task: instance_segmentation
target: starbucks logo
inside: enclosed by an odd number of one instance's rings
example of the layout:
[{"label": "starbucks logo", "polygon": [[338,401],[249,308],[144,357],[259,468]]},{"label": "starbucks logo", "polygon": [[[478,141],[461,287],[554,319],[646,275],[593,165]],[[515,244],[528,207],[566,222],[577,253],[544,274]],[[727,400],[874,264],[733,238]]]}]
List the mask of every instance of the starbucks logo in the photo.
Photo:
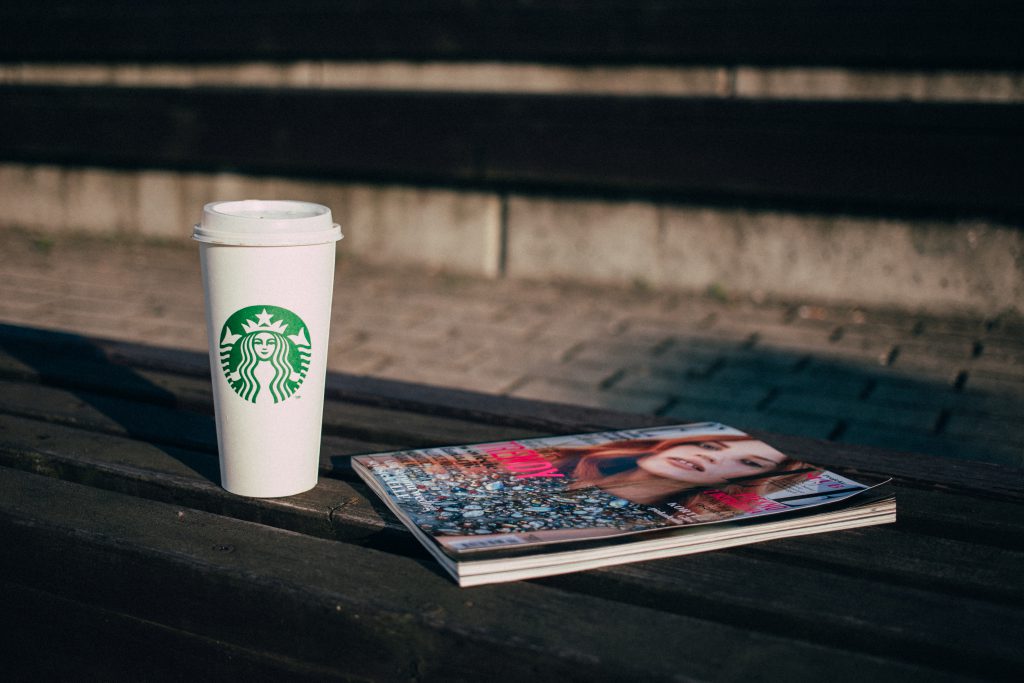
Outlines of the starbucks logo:
[{"label": "starbucks logo", "polygon": [[274,306],[250,306],[237,311],[228,318],[221,333],[220,358],[223,371],[230,386],[244,400],[254,403],[272,400],[276,404],[292,396],[302,383],[308,371],[312,351],[307,327],[299,317],[289,310]]}]

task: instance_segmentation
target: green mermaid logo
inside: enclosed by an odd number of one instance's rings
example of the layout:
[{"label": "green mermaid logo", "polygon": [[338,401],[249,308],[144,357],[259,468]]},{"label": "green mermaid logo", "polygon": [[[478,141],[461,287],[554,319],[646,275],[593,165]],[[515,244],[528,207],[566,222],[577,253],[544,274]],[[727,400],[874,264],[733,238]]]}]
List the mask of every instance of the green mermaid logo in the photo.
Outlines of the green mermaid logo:
[{"label": "green mermaid logo", "polygon": [[276,405],[294,395],[308,372],[312,351],[307,327],[299,317],[289,310],[274,306],[250,306],[237,311],[228,318],[221,333],[220,358],[223,371],[230,386],[244,400],[254,403],[266,401],[268,395]]}]

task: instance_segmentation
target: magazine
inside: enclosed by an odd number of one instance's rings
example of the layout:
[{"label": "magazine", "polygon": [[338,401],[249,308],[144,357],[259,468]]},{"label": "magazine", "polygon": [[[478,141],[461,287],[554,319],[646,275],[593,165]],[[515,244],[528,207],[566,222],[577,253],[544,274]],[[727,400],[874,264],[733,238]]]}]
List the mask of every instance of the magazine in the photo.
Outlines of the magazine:
[{"label": "magazine", "polygon": [[896,521],[895,501],[884,481],[863,483],[791,458],[768,444],[731,427],[709,422],[401,451],[352,457],[353,467],[462,587],[551,575],[611,565],[693,553],[768,540]]}]

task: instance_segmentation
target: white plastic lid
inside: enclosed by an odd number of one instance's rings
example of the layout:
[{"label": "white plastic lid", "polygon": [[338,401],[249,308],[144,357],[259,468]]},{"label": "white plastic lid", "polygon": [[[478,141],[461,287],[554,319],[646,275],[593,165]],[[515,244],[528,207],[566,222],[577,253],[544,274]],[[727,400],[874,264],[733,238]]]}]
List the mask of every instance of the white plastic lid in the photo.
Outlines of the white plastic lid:
[{"label": "white plastic lid", "polygon": [[333,223],[330,208],[309,202],[282,200],[242,200],[212,202],[204,206],[202,222],[194,228],[193,239],[205,243],[240,246],[299,246],[333,242],[342,238],[340,226]]}]

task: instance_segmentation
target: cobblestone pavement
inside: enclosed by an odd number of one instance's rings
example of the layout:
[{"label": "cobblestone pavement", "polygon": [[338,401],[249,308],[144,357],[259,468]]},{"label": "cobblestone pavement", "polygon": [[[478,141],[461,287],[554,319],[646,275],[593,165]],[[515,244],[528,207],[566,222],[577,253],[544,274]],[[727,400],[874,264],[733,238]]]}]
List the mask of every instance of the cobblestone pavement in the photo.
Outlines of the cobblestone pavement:
[{"label": "cobblestone pavement", "polygon": [[[342,258],[337,273],[329,362],[331,370],[495,393],[667,416],[683,421],[717,420],[738,426],[959,458],[1024,466],[1024,323],[1018,315],[993,318],[935,317],[844,307],[724,301],[720,298],[507,281],[481,281],[407,270],[372,268]],[[206,348],[202,295],[196,245],[120,244],[112,240],[38,237],[0,232],[0,321],[193,349]]]}]

